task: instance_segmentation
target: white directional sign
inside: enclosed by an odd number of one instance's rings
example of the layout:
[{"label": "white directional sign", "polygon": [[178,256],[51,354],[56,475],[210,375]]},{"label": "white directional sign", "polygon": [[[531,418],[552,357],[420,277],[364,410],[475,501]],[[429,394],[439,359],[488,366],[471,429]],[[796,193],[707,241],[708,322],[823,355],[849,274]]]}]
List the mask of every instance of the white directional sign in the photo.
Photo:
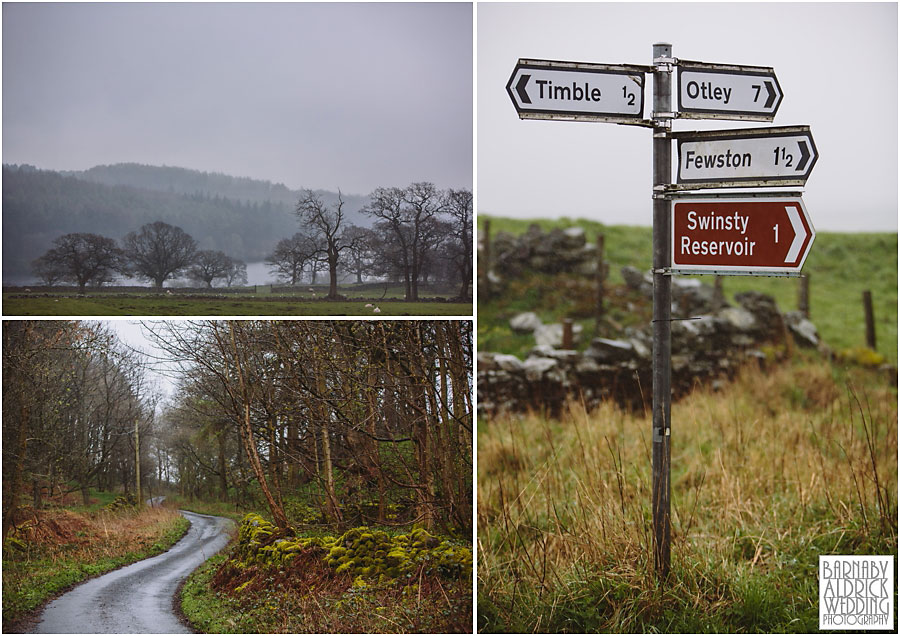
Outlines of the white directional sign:
[{"label": "white directional sign", "polygon": [[819,157],[808,126],[782,127],[673,133],[678,142],[678,164],[677,183],[689,189],[713,187],[731,187],[735,185],[804,185]]},{"label": "white directional sign", "polygon": [[721,119],[737,119],[761,121],[772,121],[784,96],[772,68],[711,64],[678,60],[678,116],[684,118]]},{"label": "white directional sign", "polygon": [[514,69],[506,89],[521,119],[544,119],[570,121],[605,121],[619,123],[636,123],[642,121],[644,100],[644,73],[652,69],[636,66],[520,59]]}]

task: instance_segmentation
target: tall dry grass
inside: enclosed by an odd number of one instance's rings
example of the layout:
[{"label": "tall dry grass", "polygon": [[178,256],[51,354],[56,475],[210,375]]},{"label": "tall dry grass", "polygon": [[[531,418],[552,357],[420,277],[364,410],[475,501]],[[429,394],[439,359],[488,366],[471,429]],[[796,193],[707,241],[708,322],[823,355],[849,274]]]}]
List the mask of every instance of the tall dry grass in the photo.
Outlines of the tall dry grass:
[{"label": "tall dry grass", "polygon": [[821,361],[810,360],[764,371],[749,367],[720,393],[704,387],[672,406],[672,574],[662,585],[653,573],[650,498],[650,415],[625,412],[610,404],[588,414],[576,403],[560,421],[537,416],[500,418],[480,423],[478,441],[478,555],[479,629],[489,631],[807,631],[816,619],[816,571],[819,553],[896,553],[897,469],[897,391],[856,373],[839,372]]}]

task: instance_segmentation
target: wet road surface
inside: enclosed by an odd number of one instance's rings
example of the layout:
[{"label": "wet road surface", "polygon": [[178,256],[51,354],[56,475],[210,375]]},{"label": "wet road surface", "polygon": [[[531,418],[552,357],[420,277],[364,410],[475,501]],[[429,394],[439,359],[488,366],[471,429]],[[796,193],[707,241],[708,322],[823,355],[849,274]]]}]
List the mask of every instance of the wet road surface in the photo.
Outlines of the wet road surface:
[{"label": "wet road surface", "polygon": [[33,633],[190,633],[189,629],[178,620],[173,611],[173,601],[176,588],[182,580],[208,558],[223,548],[228,540],[227,530],[232,522],[228,519],[180,511],[192,523],[189,532],[167,552],[109,573],[81,584],[47,605]]}]

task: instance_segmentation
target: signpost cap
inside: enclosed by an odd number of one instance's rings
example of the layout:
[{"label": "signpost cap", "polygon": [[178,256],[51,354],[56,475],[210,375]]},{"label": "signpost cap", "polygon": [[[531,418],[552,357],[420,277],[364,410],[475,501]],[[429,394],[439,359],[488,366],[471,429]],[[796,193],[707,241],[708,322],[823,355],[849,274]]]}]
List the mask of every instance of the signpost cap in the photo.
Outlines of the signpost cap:
[{"label": "signpost cap", "polygon": [[654,58],[663,57],[670,57],[672,50],[672,44],[663,42],[653,43],[653,54]]}]

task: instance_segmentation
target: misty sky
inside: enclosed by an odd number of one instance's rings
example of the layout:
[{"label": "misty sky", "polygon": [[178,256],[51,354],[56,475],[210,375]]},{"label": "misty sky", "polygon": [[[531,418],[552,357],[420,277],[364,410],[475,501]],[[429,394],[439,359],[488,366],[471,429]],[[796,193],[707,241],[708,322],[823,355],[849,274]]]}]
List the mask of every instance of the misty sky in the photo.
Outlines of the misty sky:
[{"label": "misty sky", "polygon": [[[804,199],[817,231],[897,231],[898,157],[897,3],[548,3],[546,4],[479,3],[477,9],[477,212],[517,217],[582,217],[612,224],[651,225],[651,130],[605,123],[520,121],[504,88],[519,57],[601,63],[652,64],[652,43],[671,42],[675,58],[707,62],[773,67],[785,96],[773,123],[690,120],[675,120],[673,131],[809,124],[820,156],[806,186]],[[652,81],[647,80],[645,117],[652,103]]]},{"label": "misty sky", "polygon": [[416,181],[430,181],[441,187],[472,187],[473,79],[472,5],[466,3],[134,4],[3,4],[3,163],[29,163],[45,169],[86,169],[95,165],[128,162],[176,166],[282,182],[292,188],[311,187],[366,195],[378,186],[403,186]]}]

